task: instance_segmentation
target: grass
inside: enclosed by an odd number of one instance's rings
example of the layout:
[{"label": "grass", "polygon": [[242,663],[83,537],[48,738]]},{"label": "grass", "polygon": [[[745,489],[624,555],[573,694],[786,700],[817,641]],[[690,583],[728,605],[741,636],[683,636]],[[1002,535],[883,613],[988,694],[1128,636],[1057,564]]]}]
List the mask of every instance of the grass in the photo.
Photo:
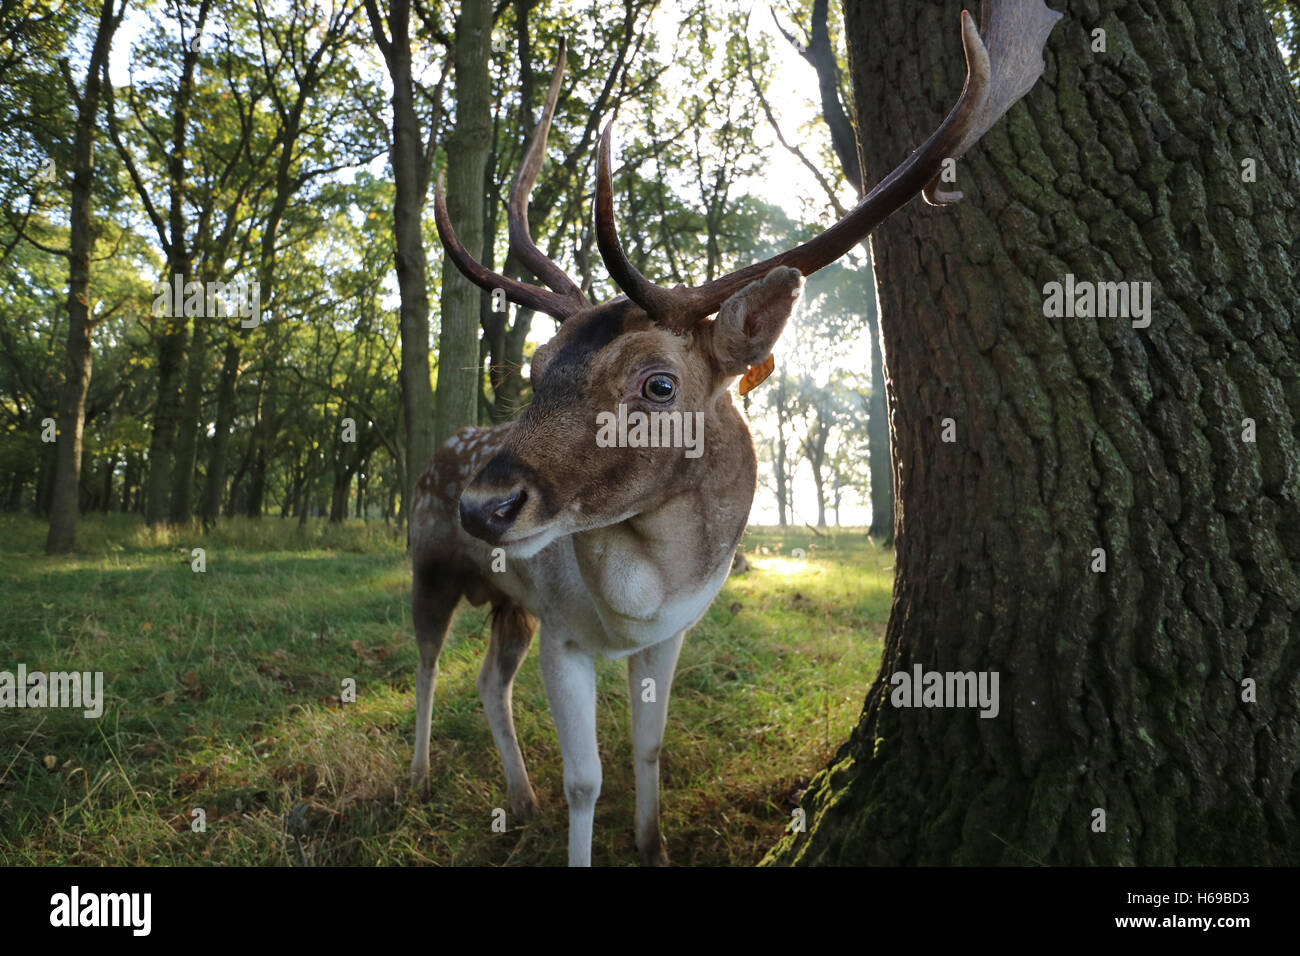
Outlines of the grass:
[{"label": "grass", "polygon": [[[45,524],[26,517],[0,517],[0,669],[103,671],[106,702],[100,719],[85,719],[78,709],[0,710],[0,865],[563,865],[567,850],[562,764],[534,652],[519,671],[514,695],[517,729],[543,812],[535,822],[494,833],[492,809],[505,806],[504,780],[474,683],[487,635],[486,611],[463,607],[443,653],[434,713],[430,801],[419,800],[406,784],[414,731],[412,681],[417,659],[409,621],[409,568],[400,538],[381,522],[298,525],[273,518],[227,522],[205,536],[197,530],[150,531],[132,516],[83,521],[77,556],[44,557]],[[663,829],[673,864],[753,865],[790,822],[795,795],[848,735],[879,663],[892,586],[892,553],[874,547],[862,532],[752,529],[744,544],[754,568],[731,579],[686,641],[675,679],[662,761]],[[593,863],[633,865],[633,786],[625,663],[601,660],[597,669],[603,788],[596,815]],[[193,547],[204,547],[205,573],[192,571]],[[342,702],[344,679],[356,680],[356,702]],[[195,810],[201,810],[207,830],[195,833]]]}]

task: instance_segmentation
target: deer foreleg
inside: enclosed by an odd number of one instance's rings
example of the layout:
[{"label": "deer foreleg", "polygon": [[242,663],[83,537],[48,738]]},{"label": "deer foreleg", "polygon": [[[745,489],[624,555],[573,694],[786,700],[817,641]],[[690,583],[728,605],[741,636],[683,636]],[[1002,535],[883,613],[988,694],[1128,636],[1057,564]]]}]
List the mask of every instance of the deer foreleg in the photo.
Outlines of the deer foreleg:
[{"label": "deer foreleg", "polygon": [[513,605],[504,605],[494,609],[489,647],[477,680],[477,684],[491,730],[501,758],[506,780],[510,812],[515,821],[530,818],[537,810],[537,801],[529,780],[517,738],[512,715],[512,693],[514,677],[528,650],[536,623],[523,609]]},{"label": "deer foreleg", "polygon": [[541,641],[540,666],[562,752],[564,788],[569,809],[569,866],[590,866],[594,808],[601,789],[602,773],[596,734],[596,688],[593,658],[558,641]]},{"label": "deer foreleg", "polygon": [[412,603],[413,620],[419,655],[419,661],[415,683],[416,697],[416,731],[411,774],[412,786],[427,792],[432,706],[438,671],[438,660],[445,636],[460,596],[460,590],[455,586],[417,572],[413,580]]},{"label": "deer foreleg", "polygon": [[684,632],[628,657],[628,674],[631,708],[631,723],[635,768],[636,800],[635,824],[636,842],[643,866],[666,866],[668,861],[660,830],[659,815],[659,759],[665,727],[669,695],[673,676],[684,636]]}]

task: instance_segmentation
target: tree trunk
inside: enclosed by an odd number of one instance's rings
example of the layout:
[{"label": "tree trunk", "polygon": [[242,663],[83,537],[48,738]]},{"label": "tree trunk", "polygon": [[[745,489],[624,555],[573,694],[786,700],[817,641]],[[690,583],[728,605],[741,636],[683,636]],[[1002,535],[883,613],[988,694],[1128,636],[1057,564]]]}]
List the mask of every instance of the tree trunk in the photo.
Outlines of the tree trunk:
[{"label": "tree trunk", "polygon": [[[1300,118],[1258,2],[1054,0],[1065,15],[1049,39],[1045,79],[959,163],[960,206],[939,210],[913,201],[873,236],[893,421],[899,515],[894,603],[883,658],[856,730],[803,798],[809,831],[784,838],[769,861],[832,864],[1266,865],[1300,863],[1300,739],[1296,723],[1300,641],[1300,341],[1294,327],[1300,228]],[[963,83],[957,3],[946,0],[847,0],[845,14],[864,170],[873,181],[906,157],[940,122]],[[999,673],[997,717],[958,707],[897,707],[890,676],[924,671]],[[1067,281],[1151,282],[1150,325],[1142,317],[1053,317],[1047,298]],[[1108,51],[1094,51],[1093,27],[1105,27]]]},{"label": "tree trunk", "polygon": [[[171,517],[171,483],[178,428],[182,419],[181,375],[186,352],[185,343],[188,320],[184,310],[176,308],[174,303],[167,309],[159,342],[157,399],[150,445],[146,521],[150,526],[166,521]],[[188,120],[199,53],[198,47],[187,43],[182,46],[181,71],[172,98],[171,142],[165,157],[169,203],[165,229],[160,220],[155,224],[168,255],[165,280],[169,286],[168,302],[176,296],[175,283],[180,283],[182,294],[186,284],[193,280],[191,244],[187,235],[187,161]],[[193,27],[195,36],[201,34],[212,0],[202,0]],[[136,185],[143,197],[143,186]]]},{"label": "tree trunk", "polygon": [[125,467],[122,487],[120,513],[130,513],[132,509],[134,489],[138,480],[138,473],[139,469],[138,456],[132,453],[128,452],[125,459]]},{"label": "tree trunk", "polygon": [[69,229],[69,287],[67,303],[69,322],[65,359],[65,380],[60,390],[58,422],[62,433],[56,442],[54,479],[50,504],[50,524],[45,548],[47,554],[65,553],[74,548],[86,399],[92,369],[90,299],[90,260],[95,245],[91,222],[91,195],[94,172],[93,147],[100,105],[101,71],[107,61],[112,38],[122,16],[113,16],[113,0],[103,0],[97,34],[88,67],[84,91],[79,94],[73,86],[70,72],[64,72],[69,92],[77,109],[74,143]]},{"label": "tree trunk", "polygon": [[180,375],[185,352],[184,343],[185,321],[183,316],[166,318],[167,326],[159,343],[156,406],[150,443],[146,522],[151,525],[165,521],[169,515],[171,470],[180,410]]},{"label": "tree trunk", "polygon": [[193,492],[199,435],[202,424],[201,419],[203,379],[207,358],[203,319],[194,322],[183,400],[178,428],[172,483],[172,494],[170,506],[170,522],[181,523],[189,521],[193,515]]},{"label": "tree trunk", "polygon": [[[267,447],[275,435],[275,420],[280,379],[272,374],[263,397],[259,400],[258,416],[252,429],[249,468],[250,479],[244,503],[244,513],[249,517],[258,518],[263,514],[269,461]],[[274,362],[267,363],[267,368],[274,368]],[[265,377],[268,373],[264,368],[261,373]]]},{"label": "tree trunk", "polygon": [[[447,202],[449,218],[466,250],[478,258],[483,246],[484,171],[489,148],[491,107],[488,63],[493,5],[487,0],[463,0],[456,26],[456,126],[447,144]],[[435,446],[444,442],[459,428],[476,422],[479,390],[479,341],[480,290],[457,270],[449,258],[444,257],[440,319]],[[408,455],[410,480],[415,481],[421,473],[425,461]]]},{"label": "tree trunk", "polygon": [[113,477],[119,458],[115,453],[110,455],[106,462],[102,494],[99,504],[99,510],[105,513],[110,512],[113,495]]},{"label": "tree trunk", "polygon": [[813,475],[816,493],[818,514],[817,521],[817,527],[826,527],[826,496],[824,486],[824,481],[820,467],[813,466]]},{"label": "tree trunk", "polygon": [[[426,146],[416,111],[409,30],[410,0],[392,0],[388,10],[387,31],[376,0],[365,0],[374,38],[384,57],[393,83],[393,122],[390,154],[395,186],[394,224],[395,262],[400,298],[401,367],[399,373],[402,407],[406,423],[405,458],[412,463],[410,482],[414,482],[435,450],[435,418],[429,354],[430,333],[426,251],[423,238],[422,223],[438,121],[438,108],[435,104]],[[403,514],[414,488],[402,486]],[[434,99],[440,101],[442,88],[440,81]],[[472,312],[477,319],[477,305]]]},{"label": "tree trunk", "polygon": [[331,505],[329,519],[330,523],[341,523],[347,518],[347,506],[351,488],[352,470],[341,465],[336,465],[333,477],[331,493]]},{"label": "tree trunk", "polygon": [[232,337],[224,352],[222,369],[217,390],[217,410],[213,437],[209,448],[208,465],[204,491],[200,509],[200,516],[205,527],[214,523],[220,512],[222,494],[225,484],[225,476],[231,426],[234,418],[235,393],[241,349],[238,339]]}]

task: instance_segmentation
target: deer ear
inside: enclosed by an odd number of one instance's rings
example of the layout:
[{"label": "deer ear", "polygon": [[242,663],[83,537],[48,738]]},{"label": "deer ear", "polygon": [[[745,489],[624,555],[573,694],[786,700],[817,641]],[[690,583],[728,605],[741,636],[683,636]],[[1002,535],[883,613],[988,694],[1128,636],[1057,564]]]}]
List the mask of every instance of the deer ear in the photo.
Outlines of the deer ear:
[{"label": "deer ear", "polygon": [[762,279],[754,281],[726,300],[720,308],[716,319],[711,325],[713,358],[724,376],[738,375],[763,362],[769,357],[793,310],[802,289],[802,276],[798,269],[777,266]]}]

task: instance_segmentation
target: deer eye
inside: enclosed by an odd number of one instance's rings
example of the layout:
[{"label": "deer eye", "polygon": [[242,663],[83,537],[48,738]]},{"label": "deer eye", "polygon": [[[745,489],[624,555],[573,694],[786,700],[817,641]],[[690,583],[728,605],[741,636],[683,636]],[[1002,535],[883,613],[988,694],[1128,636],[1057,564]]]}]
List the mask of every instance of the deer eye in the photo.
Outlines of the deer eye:
[{"label": "deer eye", "polygon": [[676,382],[671,376],[661,374],[649,376],[643,386],[642,393],[645,398],[657,403],[666,403],[674,397],[676,389]]}]

